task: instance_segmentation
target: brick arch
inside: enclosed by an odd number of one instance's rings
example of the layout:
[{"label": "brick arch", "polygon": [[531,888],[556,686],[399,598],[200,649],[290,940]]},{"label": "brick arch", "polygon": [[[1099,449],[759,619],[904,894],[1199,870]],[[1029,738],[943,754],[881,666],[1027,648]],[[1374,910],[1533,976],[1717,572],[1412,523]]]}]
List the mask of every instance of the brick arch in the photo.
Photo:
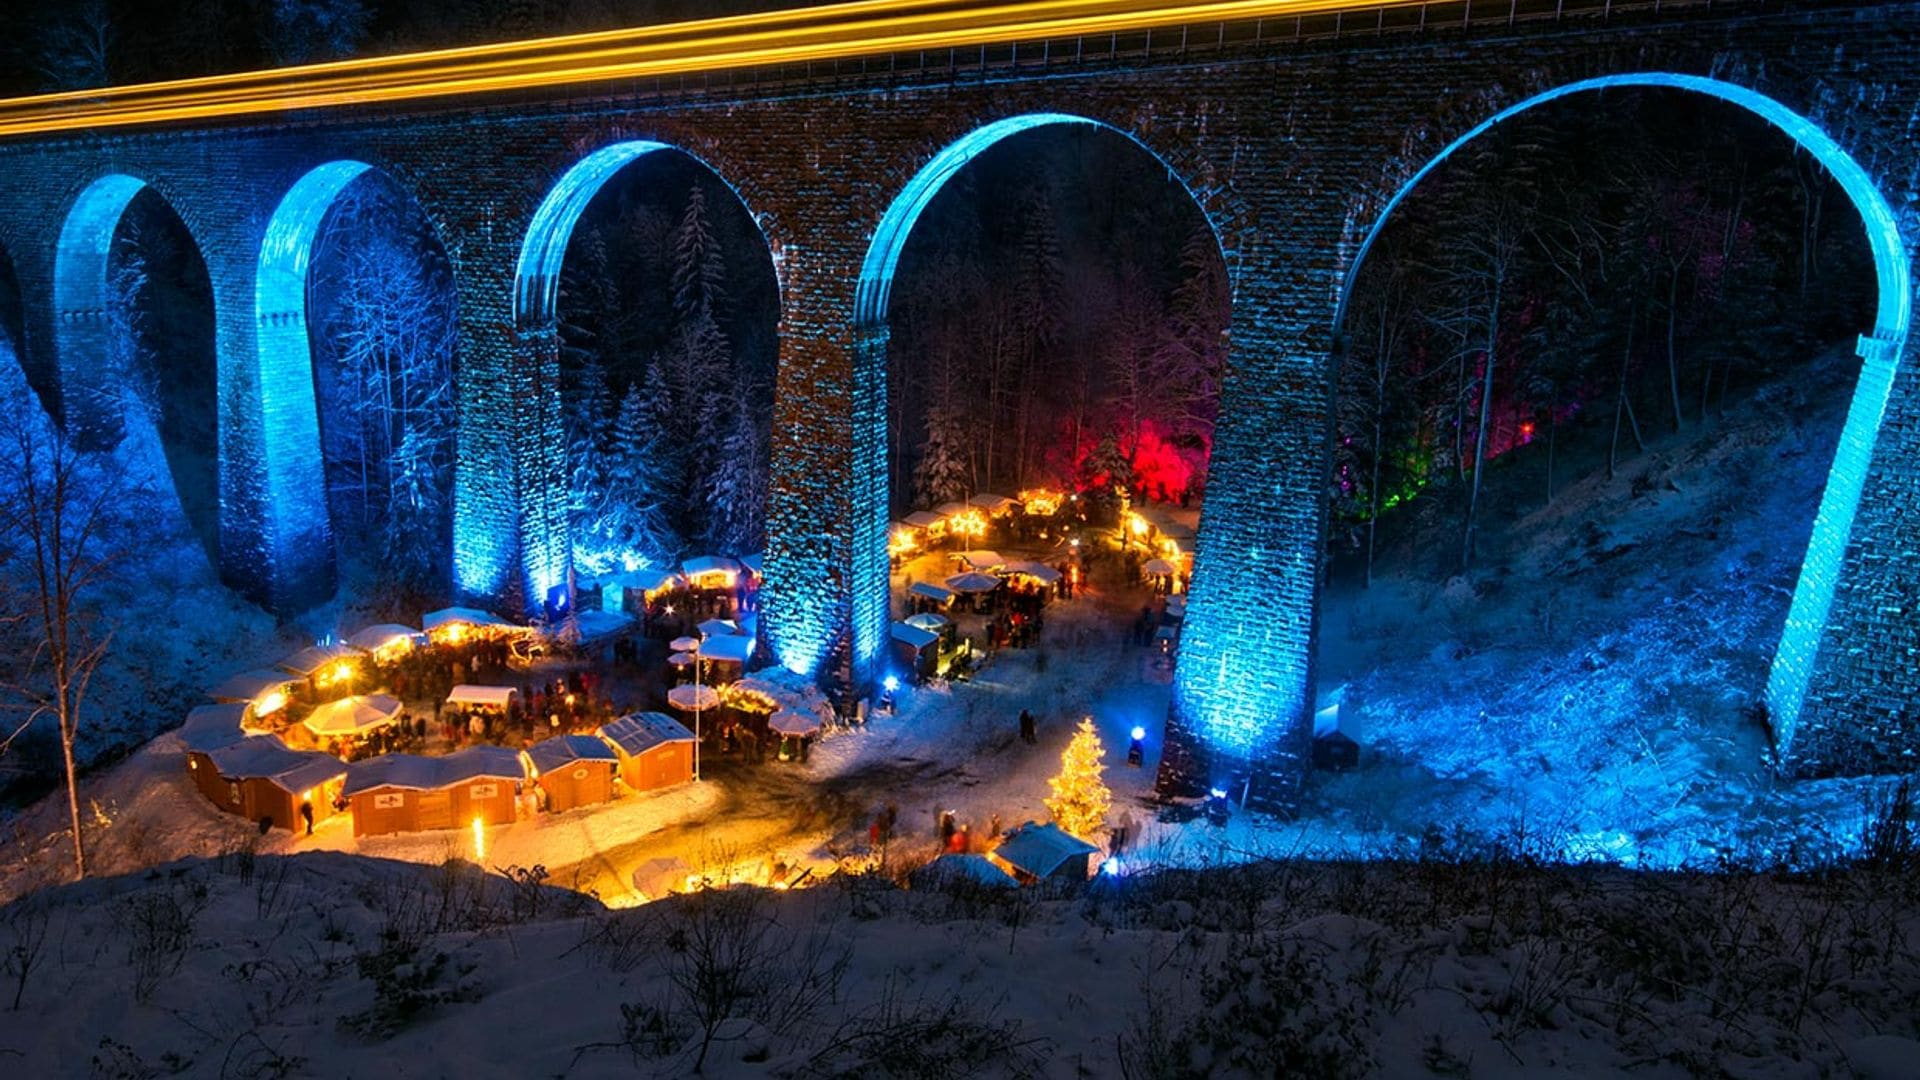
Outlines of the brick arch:
[{"label": "brick arch", "polygon": [[319,576],[306,584],[317,594],[331,591],[335,573],[333,538],[328,506],[308,307],[310,264],[326,218],[351,186],[373,176],[399,186],[387,171],[358,159],[335,159],[310,168],[295,180],[273,209],[262,234],[254,276],[254,380],[258,389],[260,414],[272,427],[272,436],[264,440],[259,464],[264,538],[272,566],[308,566]]},{"label": "brick arch", "polygon": [[1706,76],[1653,70],[1600,75],[1552,86],[1498,109],[1452,140],[1412,171],[1383,203],[1361,241],[1341,288],[1335,324],[1343,322],[1346,305],[1369,250],[1396,208],[1421,180],[1462,146],[1502,122],[1538,106],[1572,96],[1615,88],[1677,89],[1723,101],[1757,115],[1816,158],[1844,190],[1861,219],[1874,262],[1879,294],[1873,327],[1861,335],[1857,349],[1864,362],[1822,496],[1765,692],[1776,749],[1784,756],[1789,753],[1841,575],[1873,453],[1911,327],[1913,291],[1911,256],[1896,213],[1872,175],[1818,123],[1766,94],[1734,82]]},{"label": "brick arch", "polygon": [[[215,322],[212,278],[201,237],[177,208],[177,203],[149,181],[124,172],[110,172],[90,180],[74,197],[63,216],[53,254],[52,398],[57,402],[56,420],[75,448],[94,451],[114,451],[131,434],[137,446],[129,460],[132,481],[168,491],[182,530],[196,534],[210,563],[218,559],[220,524],[217,505],[200,505],[184,496],[174,470],[182,466],[169,451],[160,423],[150,418],[144,409],[126,409],[126,386],[136,373],[122,370],[110,361],[128,330],[113,323],[111,308],[111,262],[114,239],[136,199],[149,194],[188,236],[188,253],[207,275],[209,321]],[[211,443],[207,464],[217,478],[218,432],[209,429],[201,435]],[[217,386],[217,344],[210,340],[207,359]]]},{"label": "brick arch", "polygon": [[[540,406],[558,424],[558,291],[566,253],[577,223],[595,197],[622,171],[660,153],[686,159],[721,183],[759,231],[775,281],[775,294],[785,311],[785,287],[765,219],[755,211],[726,173],[681,144],[650,137],[616,138],[578,157],[550,182],[525,221],[511,277],[509,314],[519,359],[543,374],[536,379]],[[572,550],[570,530],[564,510],[566,494],[557,431],[534,451],[544,464],[535,477],[520,476],[519,587],[529,608],[539,609],[553,590],[570,580]],[[499,527],[472,514],[463,520],[455,510],[455,573],[458,589],[470,595],[496,594],[505,571],[496,554],[513,549],[480,535]]]},{"label": "brick arch", "polygon": [[[1072,112],[1027,112],[976,125],[927,156],[893,198],[875,226],[861,265],[853,299],[854,362],[853,389],[854,399],[851,562],[851,657],[856,685],[872,686],[887,656],[889,592],[886,525],[889,496],[885,457],[887,438],[887,372],[891,289],[898,262],[920,217],[949,182],[975,160],[1013,136],[1050,129],[1089,128],[1118,135],[1160,165],[1181,185],[1213,236],[1231,281],[1234,268],[1210,203],[1217,206],[1224,186],[1204,188],[1213,197],[1204,200],[1188,178],[1197,174],[1197,158],[1183,153],[1187,170],[1178,169],[1137,134],[1115,124]],[[823,657],[782,655],[782,663],[797,671],[813,671]]]}]

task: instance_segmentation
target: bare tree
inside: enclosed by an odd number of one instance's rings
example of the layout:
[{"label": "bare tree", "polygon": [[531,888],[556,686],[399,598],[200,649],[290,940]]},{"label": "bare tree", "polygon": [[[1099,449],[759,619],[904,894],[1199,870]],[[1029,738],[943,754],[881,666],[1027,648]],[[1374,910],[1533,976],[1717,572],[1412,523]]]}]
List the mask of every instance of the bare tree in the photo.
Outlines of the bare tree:
[{"label": "bare tree", "polygon": [[57,725],[65,774],[76,877],[87,874],[81,827],[75,751],[89,684],[111,645],[114,627],[91,603],[93,593],[111,577],[120,561],[115,517],[127,495],[120,466],[112,456],[79,454],[31,405],[14,398],[0,454],[0,552],[0,618],[16,636],[22,662],[5,686],[26,716],[5,738],[8,745],[35,723],[50,716]]}]

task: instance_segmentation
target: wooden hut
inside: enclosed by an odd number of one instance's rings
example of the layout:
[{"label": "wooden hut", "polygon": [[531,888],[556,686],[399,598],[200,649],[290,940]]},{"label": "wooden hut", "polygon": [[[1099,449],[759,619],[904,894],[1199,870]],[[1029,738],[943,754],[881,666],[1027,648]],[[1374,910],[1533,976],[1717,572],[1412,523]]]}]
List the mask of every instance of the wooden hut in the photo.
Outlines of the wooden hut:
[{"label": "wooden hut", "polygon": [[600,738],[584,735],[561,735],[536,743],[525,752],[530,774],[546,797],[546,808],[556,813],[581,806],[610,801],[613,797],[613,780],[621,762],[612,747]]},{"label": "wooden hut", "polygon": [[736,560],[720,556],[697,556],[682,561],[682,573],[690,588],[697,590],[719,591],[733,589],[743,569]]},{"label": "wooden hut", "polygon": [[509,621],[486,611],[468,607],[454,606],[427,613],[422,620],[423,629],[435,643],[458,643],[472,636],[489,636],[516,632],[522,629]]},{"label": "wooden hut", "polygon": [[217,806],[224,806],[228,799],[226,783],[220,776],[210,757],[212,752],[241,741],[248,734],[241,728],[248,711],[248,705],[235,703],[198,706],[190,711],[180,730],[180,736],[185,749],[190,776],[204,797]]},{"label": "wooden hut", "polygon": [[216,806],[249,820],[291,830],[306,830],[300,807],[310,806],[315,825],[333,815],[333,804],[347,766],[337,758],[321,752],[293,750],[275,735],[254,735],[207,752],[206,759],[221,780]]},{"label": "wooden hut", "polygon": [[350,688],[361,652],[348,644],[334,644],[309,646],[280,661],[277,666],[305,681],[309,691],[316,695],[339,688]]},{"label": "wooden hut", "polygon": [[891,647],[895,666],[901,671],[909,674],[916,680],[923,680],[935,674],[939,651],[940,633],[903,621],[893,623],[891,629]]},{"label": "wooden hut", "polygon": [[899,523],[912,532],[916,544],[923,545],[943,538],[946,534],[945,517],[935,511],[920,510],[906,514]]},{"label": "wooden hut", "polygon": [[693,754],[696,736],[672,718],[657,712],[643,712],[620,717],[601,727],[597,734],[613,747],[619,759],[621,779],[632,789],[638,791],[652,790],[690,781],[693,775]]},{"label": "wooden hut", "polygon": [[969,505],[985,512],[990,518],[999,519],[1009,516],[1019,503],[1016,499],[996,494],[980,493],[968,500]]},{"label": "wooden hut", "polygon": [[274,714],[286,706],[291,689],[301,680],[282,671],[254,670],[230,676],[209,691],[209,696],[217,703],[248,705],[250,717],[257,718]]},{"label": "wooden hut", "polygon": [[700,646],[699,657],[713,669],[710,680],[717,683],[731,681],[744,675],[746,668],[752,657],[755,646],[754,638],[739,634],[711,636]]},{"label": "wooden hut", "polygon": [[1023,884],[1033,884],[1046,880],[1085,881],[1091,874],[1091,857],[1099,851],[1095,846],[1068,833],[1051,823],[1039,824],[1028,822],[1011,831],[988,856]]},{"label": "wooden hut", "polygon": [[457,828],[477,818],[487,824],[509,824],[517,817],[517,785],[525,779],[525,764],[519,752],[496,746],[476,746],[443,757],[431,758],[408,754],[388,754],[355,763],[347,769],[345,792],[353,808],[355,836]]}]

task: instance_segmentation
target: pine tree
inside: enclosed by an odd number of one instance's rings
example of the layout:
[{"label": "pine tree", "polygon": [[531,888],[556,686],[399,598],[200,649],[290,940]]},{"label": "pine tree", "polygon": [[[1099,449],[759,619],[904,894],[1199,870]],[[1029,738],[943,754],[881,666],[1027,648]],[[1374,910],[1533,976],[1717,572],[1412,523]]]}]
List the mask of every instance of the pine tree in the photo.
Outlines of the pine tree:
[{"label": "pine tree", "polygon": [[921,505],[930,507],[963,498],[966,494],[968,474],[965,442],[959,417],[945,408],[929,409],[926,419],[927,436],[914,472],[915,492]]},{"label": "pine tree", "polygon": [[721,248],[709,221],[703,188],[697,182],[691,189],[686,207],[674,235],[674,252],[672,279],[675,316],[682,322],[690,321],[703,307],[717,319],[725,305],[725,264]]},{"label": "pine tree", "polygon": [[1089,837],[1105,825],[1105,818],[1111,804],[1111,794],[1104,782],[1104,749],[1090,717],[1082,720],[1062,757],[1061,772],[1049,781],[1053,795],[1043,801],[1061,830],[1082,838]]},{"label": "pine tree", "polygon": [[757,427],[747,410],[732,402],[723,411],[722,425],[726,432],[717,454],[709,458],[701,476],[702,496],[706,519],[706,549],[715,553],[731,556],[753,553],[762,547],[767,472]]},{"label": "pine tree", "polygon": [[611,434],[606,473],[606,491],[601,513],[591,524],[575,560],[591,573],[622,568],[629,559],[642,559],[655,566],[677,561],[684,547],[672,510],[681,504],[677,455],[659,420],[664,412],[664,388],[657,377],[657,366],[648,379],[631,387],[623,398]]}]

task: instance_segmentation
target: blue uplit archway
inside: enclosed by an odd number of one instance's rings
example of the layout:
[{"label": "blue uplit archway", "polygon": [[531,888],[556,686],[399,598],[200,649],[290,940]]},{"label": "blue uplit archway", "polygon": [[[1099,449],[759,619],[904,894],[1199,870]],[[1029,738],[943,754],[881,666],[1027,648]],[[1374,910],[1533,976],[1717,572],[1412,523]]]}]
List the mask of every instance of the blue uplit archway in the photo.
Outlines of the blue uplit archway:
[{"label": "blue uplit archway", "polygon": [[[886,543],[889,473],[885,462],[887,431],[889,306],[893,283],[910,236],[921,217],[947,184],[975,160],[1012,136],[1049,128],[1098,130],[1120,136],[1161,167],[1181,187],[1215,239],[1215,249],[1225,255],[1215,224],[1184,179],[1155,151],[1130,132],[1091,118],[1067,113],[1031,113],[1004,118],[972,130],[940,150],[894,198],[875,231],[862,265],[854,302],[855,349],[853,387],[855,414],[852,481],[851,592],[851,643],[856,682],[870,686],[887,656],[889,633],[889,582]],[[820,633],[804,640],[775,643],[783,664],[794,671],[815,671],[834,642],[822,627]],[[1196,576],[1205,564],[1199,550],[1205,543],[1204,532],[1196,544]]]},{"label": "blue uplit archway", "polygon": [[103,449],[116,441],[122,420],[113,404],[118,392],[107,383],[115,377],[101,358],[113,355],[109,267],[114,237],[134,198],[147,188],[146,182],[126,174],[110,174],[94,180],[78,197],[64,221],[56,249],[53,287],[55,316],[55,375],[62,425],[78,446]]},{"label": "blue uplit archway", "polygon": [[[262,525],[272,566],[281,570],[303,563],[332,565],[332,545],[308,319],[308,279],[314,252],[326,216],[346,188],[371,170],[359,161],[335,161],[316,167],[300,178],[282,199],[269,221],[261,245],[255,282],[256,329],[255,356],[261,415],[272,423],[262,445]],[[317,571],[330,578],[332,570]]]},{"label": "blue uplit archway", "polygon": [[1504,121],[1543,104],[1577,94],[1620,87],[1680,89],[1699,93],[1746,109],[1778,128],[1814,157],[1842,187],[1860,215],[1873,256],[1879,291],[1874,328],[1858,340],[1863,365],[1823,494],[1767,686],[1766,697],[1777,749],[1784,752],[1791,743],[1835,594],[1874,447],[1911,323],[1912,286],[1910,261],[1893,210],[1868,173],[1816,123],[1762,93],[1709,77],[1659,72],[1643,72],[1591,78],[1552,89],[1501,110],[1451,142],[1401,186],[1379,214],[1361,244],[1340,296],[1336,324],[1342,323],[1353,286],[1371,248],[1395,210],[1415,186],[1459,148]]}]

